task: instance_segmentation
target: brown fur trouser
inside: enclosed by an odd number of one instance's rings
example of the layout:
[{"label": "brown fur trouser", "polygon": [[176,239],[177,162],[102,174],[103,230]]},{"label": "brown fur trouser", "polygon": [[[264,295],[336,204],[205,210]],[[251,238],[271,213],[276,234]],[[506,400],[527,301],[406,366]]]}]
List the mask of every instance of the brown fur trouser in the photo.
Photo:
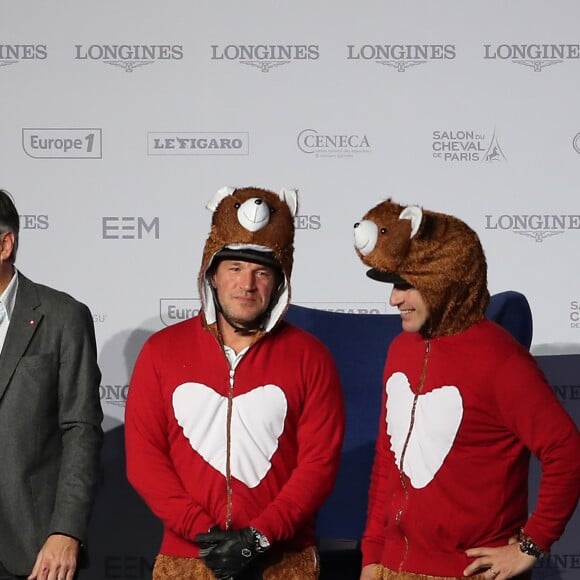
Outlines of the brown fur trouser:
[{"label": "brown fur trouser", "polygon": [[[460,580],[466,580],[465,577],[451,577],[433,576],[408,572],[395,572],[380,565],[377,565],[375,571],[375,576],[374,580]],[[471,580],[488,580],[488,578],[484,572],[467,577]],[[529,580],[531,577],[531,571],[514,577],[515,580]]]},{"label": "brown fur trouser", "polygon": [[[316,548],[309,547],[299,552],[288,552],[282,553],[272,550],[265,553],[263,557],[266,565],[263,574],[263,580],[319,580],[319,560]],[[215,580],[215,576],[201,559],[167,556],[160,553],[156,558],[153,571],[153,580]]]}]

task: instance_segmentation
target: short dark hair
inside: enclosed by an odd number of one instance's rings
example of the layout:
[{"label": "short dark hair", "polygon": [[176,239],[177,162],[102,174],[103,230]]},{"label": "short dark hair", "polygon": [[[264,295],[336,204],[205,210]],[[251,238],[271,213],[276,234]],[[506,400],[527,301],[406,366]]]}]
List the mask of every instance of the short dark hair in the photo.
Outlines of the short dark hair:
[{"label": "short dark hair", "polygon": [[19,215],[11,195],[7,190],[0,189],[0,234],[11,232],[13,233],[15,238],[13,251],[10,260],[14,263],[16,256],[18,245],[20,224]]}]

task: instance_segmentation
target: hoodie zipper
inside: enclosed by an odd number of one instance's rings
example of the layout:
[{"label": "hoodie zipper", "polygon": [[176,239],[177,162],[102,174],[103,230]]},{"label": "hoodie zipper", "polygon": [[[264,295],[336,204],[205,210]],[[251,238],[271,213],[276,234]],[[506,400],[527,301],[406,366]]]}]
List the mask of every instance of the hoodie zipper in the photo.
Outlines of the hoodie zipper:
[{"label": "hoodie zipper", "polygon": [[[404,509],[409,497],[409,489],[404,475],[403,468],[405,458],[409,442],[414,427],[416,408],[419,395],[422,393],[425,381],[428,359],[430,351],[430,342],[428,338],[425,343],[425,350],[422,369],[416,393],[415,392],[411,413],[409,428],[403,447],[399,464],[399,473],[402,487],[404,491],[404,499],[403,503],[395,515],[395,521],[400,530],[400,525],[401,519]],[[401,530],[405,543],[405,549],[399,567],[399,572],[401,572],[408,555],[409,545],[408,539]]]},{"label": "hoodie zipper", "polygon": [[229,381],[226,424],[226,492],[227,496],[225,529],[230,531],[232,519],[232,496],[231,473],[231,422],[233,407],[234,381],[235,370],[230,367],[229,374]]}]

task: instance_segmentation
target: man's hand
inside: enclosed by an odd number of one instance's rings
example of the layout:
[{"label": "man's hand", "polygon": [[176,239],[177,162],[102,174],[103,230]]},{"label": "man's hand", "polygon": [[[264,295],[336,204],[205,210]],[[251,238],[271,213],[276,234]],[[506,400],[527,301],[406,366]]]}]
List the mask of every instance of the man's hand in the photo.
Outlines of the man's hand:
[{"label": "man's hand", "polygon": [[467,556],[476,558],[463,572],[465,576],[469,576],[477,572],[487,569],[485,576],[492,580],[505,580],[531,569],[535,564],[538,559],[522,552],[515,538],[512,538],[507,546],[492,548],[485,547],[473,548],[466,551]]},{"label": "man's hand", "polygon": [[209,533],[196,535],[195,542],[200,548],[200,555],[206,564],[213,572],[218,580],[228,580],[235,578],[255,560],[260,554],[256,545],[254,531],[248,527],[237,531],[210,531]]},{"label": "man's hand", "polygon": [[371,565],[364,566],[361,571],[360,580],[379,580],[376,575],[378,564],[369,564]]},{"label": "man's hand", "polygon": [[77,561],[80,547],[79,541],[72,537],[60,534],[54,534],[49,536],[38,554],[32,571],[27,580],[73,580],[77,565]]}]

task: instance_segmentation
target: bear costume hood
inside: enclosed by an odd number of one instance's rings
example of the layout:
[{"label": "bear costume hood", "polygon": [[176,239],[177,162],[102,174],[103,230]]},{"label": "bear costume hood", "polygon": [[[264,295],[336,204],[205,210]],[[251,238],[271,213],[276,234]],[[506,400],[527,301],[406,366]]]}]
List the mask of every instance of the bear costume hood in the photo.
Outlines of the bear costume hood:
[{"label": "bear costume hood", "polygon": [[278,289],[273,292],[272,301],[262,321],[260,331],[269,332],[280,321],[289,306],[291,293],[290,278],[293,264],[294,238],[294,220],[298,207],[297,191],[292,189],[282,189],[278,195],[271,191],[254,187],[239,188],[223,187],[214,196],[205,207],[213,212],[210,232],[204,248],[198,280],[198,284],[205,324],[217,337],[216,322],[217,318],[216,303],[210,281],[209,274],[221,259],[235,259],[263,264],[273,268],[281,273],[282,281]]},{"label": "bear costume hood", "polygon": [[485,257],[478,235],[461,220],[453,216],[425,210],[417,206],[402,206],[387,199],[369,210],[355,226],[354,233],[355,249],[362,262],[371,268],[366,275],[376,280],[396,284],[409,284],[419,290],[429,309],[430,319],[422,333],[430,337],[458,334],[483,318],[490,299],[487,284],[487,266]]}]

